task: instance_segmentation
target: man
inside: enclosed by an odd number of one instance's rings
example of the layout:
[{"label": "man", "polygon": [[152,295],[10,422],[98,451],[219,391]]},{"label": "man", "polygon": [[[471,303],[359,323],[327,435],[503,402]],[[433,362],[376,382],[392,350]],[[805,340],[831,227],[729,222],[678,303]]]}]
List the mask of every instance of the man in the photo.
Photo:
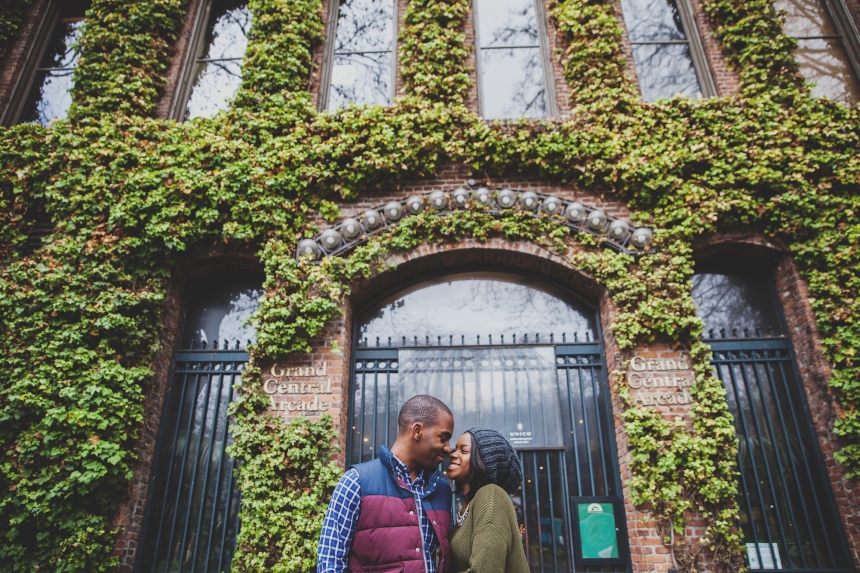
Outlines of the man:
[{"label": "man", "polygon": [[381,446],[378,459],[353,466],[345,473],[335,488],[324,520],[318,551],[317,573],[359,572],[369,570],[379,573],[445,573],[450,560],[449,539],[451,492],[448,482],[436,469],[450,451],[450,441],[454,428],[453,414],[443,402],[430,396],[418,395],[408,400],[401,409],[398,418],[398,435],[392,447]]}]

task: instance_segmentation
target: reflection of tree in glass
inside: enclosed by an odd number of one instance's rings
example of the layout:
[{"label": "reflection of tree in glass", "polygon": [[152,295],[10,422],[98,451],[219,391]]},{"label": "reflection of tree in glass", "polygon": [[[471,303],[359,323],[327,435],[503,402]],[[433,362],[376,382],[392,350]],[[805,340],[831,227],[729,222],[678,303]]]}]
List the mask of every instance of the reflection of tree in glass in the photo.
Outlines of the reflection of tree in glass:
[{"label": "reflection of tree in glass", "polygon": [[362,316],[359,328],[359,339],[368,338],[368,343],[374,345],[377,336],[381,345],[387,345],[387,338],[392,337],[392,343],[399,345],[405,336],[409,345],[414,344],[416,336],[422,345],[429,336],[431,343],[474,344],[480,334],[482,343],[487,344],[492,334],[494,344],[500,344],[502,334],[509,344],[515,334],[522,343],[524,335],[528,334],[531,342],[535,342],[535,334],[541,333],[541,342],[549,342],[549,334],[554,333],[559,343],[564,332],[572,342],[575,331],[584,340],[585,335],[594,336],[594,329],[588,309],[580,309],[548,292],[514,281],[479,279],[461,279],[439,284],[432,284],[396,298]]},{"label": "reflection of tree in glass", "polygon": [[251,23],[251,15],[246,3],[240,2],[214,4],[203,45],[204,55],[199,59],[195,70],[194,87],[186,109],[186,119],[197,117],[210,117],[225,109],[229,101],[235,94],[241,83],[241,62],[246,51]]},{"label": "reflection of tree in glass", "polygon": [[[359,54],[339,55],[335,56],[334,68],[329,103],[330,110],[348,102],[374,104],[383,104],[389,101],[389,89],[391,77],[390,56],[389,52],[379,54]],[[337,77],[339,69],[347,72],[344,77]]]},{"label": "reflection of tree in glass", "polygon": [[708,330],[713,329],[718,337],[720,329],[725,329],[730,337],[732,329],[737,329],[739,336],[743,336],[743,330],[748,329],[751,334],[755,334],[755,329],[761,329],[762,334],[767,334],[769,328],[773,328],[775,334],[780,332],[778,317],[766,282],[742,276],[719,274],[696,274],[693,279],[693,294],[699,314],[706,324],[706,336]]},{"label": "reflection of tree in glass", "polygon": [[[519,6],[508,7],[506,20],[502,23],[493,27],[492,31],[487,39],[482,41],[482,47],[507,46],[538,46],[538,32],[536,24],[534,5],[528,0]],[[490,17],[481,17],[482,21],[488,21]],[[482,28],[488,24],[493,25],[488,22]]]},{"label": "reflection of tree in glass", "polygon": [[57,25],[46,53],[43,57],[35,76],[32,88],[20,117],[20,122],[34,122],[47,126],[51,120],[64,118],[71,103],[70,90],[72,86],[72,76],[80,55],[78,44],[84,20],[62,21]]},{"label": "reflection of tree in glass", "polygon": [[640,81],[640,90],[644,99],[650,101],[679,94],[695,97],[699,91],[699,85],[692,62],[688,46],[683,44],[674,44],[654,45],[633,45],[634,57]]},{"label": "reflection of tree in glass", "polygon": [[852,70],[840,38],[835,37],[838,33],[822,2],[815,0],[778,0],[774,6],[777,10],[784,10],[787,14],[783,29],[785,33],[799,39],[797,51],[795,55],[805,79],[816,84],[812,91],[814,96],[824,96],[849,104],[860,100],[860,86]]},{"label": "reflection of tree in glass", "polygon": [[675,0],[622,0],[622,6],[629,35],[632,42],[651,41],[673,41],[686,39],[679,9]]},{"label": "reflection of tree in glass", "polygon": [[335,52],[360,52],[378,50],[390,50],[393,37],[393,3],[370,0],[341,0],[338,19],[335,46]]}]

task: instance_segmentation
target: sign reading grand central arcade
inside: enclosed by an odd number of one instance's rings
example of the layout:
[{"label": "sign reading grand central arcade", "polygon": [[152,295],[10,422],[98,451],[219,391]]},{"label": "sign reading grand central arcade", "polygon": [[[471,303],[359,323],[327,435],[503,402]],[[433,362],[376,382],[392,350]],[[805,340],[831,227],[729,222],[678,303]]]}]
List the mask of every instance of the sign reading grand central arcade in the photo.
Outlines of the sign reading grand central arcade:
[{"label": "sign reading grand central arcade", "polygon": [[[427,393],[444,401],[455,415],[455,437],[473,425],[491,427],[506,436],[518,452],[525,474],[519,491],[512,497],[532,572],[632,572],[629,502],[620,475],[625,460],[617,444],[620,413],[609,384],[598,310],[566,289],[535,278],[495,271],[456,273],[427,280],[382,297],[356,312],[350,351],[287,357],[262,365],[261,385],[274,413],[283,417],[332,415],[341,431],[345,465],[368,461],[395,439],[398,409],[410,396]],[[822,462],[781,314],[768,279],[733,274],[718,265],[695,276],[694,292],[713,352],[713,367],[725,386],[739,439],[740,530],[744,538],[747,562],[753,570],[850,572],[851,566],[844,535]],[[230,441],[226,409],[248,357],[240,341],[253,341],[253,332],[243,320],[256,308],[259,285],[238,282],[207,290],[186,308],[184,334],[174,357],[173,382],[165,406],[138,565],[140,573],[178,570],[227,571],[234,547],[239,499],[231,461],[223,450]],[[669,418],[685,418],[693,404],[694,374],[686,352],[657,345],[630,352],[625,373],[619,378],[634,405],[652,408]]]}]

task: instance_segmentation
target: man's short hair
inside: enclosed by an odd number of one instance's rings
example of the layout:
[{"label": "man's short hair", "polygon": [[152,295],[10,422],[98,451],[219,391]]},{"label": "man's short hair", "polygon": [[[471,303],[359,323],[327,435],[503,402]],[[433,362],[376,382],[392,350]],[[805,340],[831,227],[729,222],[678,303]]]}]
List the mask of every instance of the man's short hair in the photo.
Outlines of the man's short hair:
[{"label": "man's short hair", "polygon": [[404,432],[416,422],[420,422],[426,427],[431,427],[437,423],[442,411],[453,417],[452,412],[445,403],[438,399],[428,395],[418,395],[407,400],[400,410],[398,417],[398,426],[400,432]]}]

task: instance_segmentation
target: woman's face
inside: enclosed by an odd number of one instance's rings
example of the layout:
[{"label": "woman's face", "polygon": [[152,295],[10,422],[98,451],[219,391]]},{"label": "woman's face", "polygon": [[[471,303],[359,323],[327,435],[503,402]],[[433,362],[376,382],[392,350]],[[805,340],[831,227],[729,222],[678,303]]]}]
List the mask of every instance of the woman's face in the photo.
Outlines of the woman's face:
[{"label": "woman's face", "polygon": [[450,464],[448,468],[448,478],[463,485],[469,482],[470,473],[471,435],[467,432],[462,435],[458,440],[455,447],[449,456]]}]

